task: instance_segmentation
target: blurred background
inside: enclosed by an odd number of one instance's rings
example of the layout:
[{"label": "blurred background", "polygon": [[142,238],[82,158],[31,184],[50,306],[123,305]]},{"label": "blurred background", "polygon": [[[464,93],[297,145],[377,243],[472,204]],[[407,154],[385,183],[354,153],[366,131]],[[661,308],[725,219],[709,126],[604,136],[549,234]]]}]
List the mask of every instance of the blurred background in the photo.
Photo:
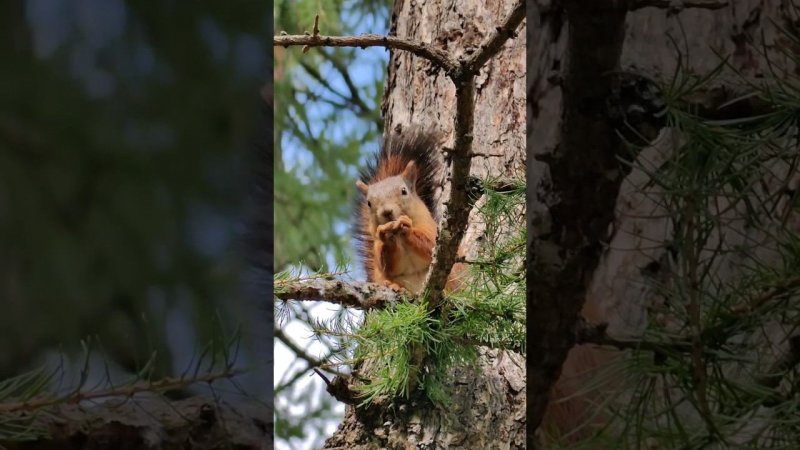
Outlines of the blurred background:
[{"label": "blurred background", "polygon": [[[275,266],[276,272],[301,273],[333,272],[344,278],[365,279],[353,251],[350,220],[358,170],[366,156],[377,152],[383,130],[380,107],[389,52],[384,49],[314,48],[303,54],[301,47],[276,48],[274,52],[275,114],[274,148]],[[326,392],[324,382],[310,368],[327,359],[336,350],[336,341],[314,334],[313,325],[319,321],[359,317],[328,303],[290,302],[277,305],[275,348],[275,444],[278,449],[319,449],[326,438],[334,432],[344,413],[344,407]],[[353,0],[277,0],[274,5],[275,33],[299,34],[312,30],[315,15],[320,15],[320,32],[324,35],[388,34],[392,1],[386,0],[357,1]]]},{"label": "blurred background", "polygon": [[84,365],[88,342],[91,377],[123,379],[147,365],[153,377],[182,373],[204,353],[206,358],[232,347],[239,367],[247,371],[228,391],[247,391],[250,398],[271,405],[271,309],[263,285],[269,275],[246,259],[246,240],[261,206],[254,194],[257,181],[253,167],[258,151],[268,149],[272,117],[265,107],[271,72],[272,13],[269,2],[200,0],[189,2],[147,0],[0,0],[0,325],[0,378],[4,379],[45,363],[59,365],[69,374]]}]

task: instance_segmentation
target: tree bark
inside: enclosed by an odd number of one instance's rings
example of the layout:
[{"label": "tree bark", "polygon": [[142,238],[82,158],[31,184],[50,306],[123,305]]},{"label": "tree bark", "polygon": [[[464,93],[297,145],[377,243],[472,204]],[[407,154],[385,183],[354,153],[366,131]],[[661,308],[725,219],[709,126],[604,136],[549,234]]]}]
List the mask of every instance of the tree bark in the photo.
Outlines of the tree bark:
[{"label": "tree bark", "polygon": [[[609,127],[608,119],[600,112],[612,86],[607,85],[609,71],[640,74],[663,83],[671,79],[680,60],[684,71],[706,74],[721,63],[720,55],[731,55],[730,63],[744,78],[757,82],[769,74],[768,55],[774,66],[797,70],[792,61],[778,50],[789,45],[777,27],[791,29],[798,24],[797,6],[790,0],[761,1],[753,0],[732,1],[718,9],[695,8],[675,9],[650,7],[624,12],[636,2],[533,0],[528,2],[528,143],[531,157],[528,161],[529,272],[528,276],[529,320],[534,333],[529,337],[531,373],[529,420],[537,427],[546,411],[546,395],[554,388],[556,397],[574,393],[586,383],[577,375],[617,355],[584,344],[572,348],[578,316],[607,324],[611,336],[640,336],[647,324],[647,307],[653,303],[653,281],[672,233],[669,217],[665,217],[658,193],[641,191],[648,179],[640,169],[618,179],[612,170],[592,177],[593,168],[584,161],[599,161],[614,154],[614,143],[602,137]],[[556,405],[550,402],[548,415],[559,418],[556,423],[546,423],[567,434],[592,414],[593,404],[585,395]],[[670,152],[675,136],[667,129],[639,157],[637,163],[657,168]],[[739,95],[741,81],[728,76],[709,90],[709,101],[719,105]],[[593,79],[588,79],[581,63],[596,57]],[[737,272],[723,266],[737,267],[728,257],[717,268],[733,277]],[[580,91],[580,77],[592,84],[589,90]],[[566,227],[564,217],[583,217]],[[603,187],[610,177],[616,186]],[[580,191],[583,185],[591,192]]]},{"label": "tree bark", "polygon": [[[326,442],[326,448],[368,449],[525,448],[525,376],[524,359],[520,354],[481,348],[477,369],[456,368],[452,374],[451,404],[442,409],[419,402],[398,408],[362,410],[348,405],[344,421],[333,437]],[[506,42],[501,52],[484,66],[476,80],[471,176],[497,179],[520,178],[525,166],[525,93],[524,24],[517,29],[518,36]],[[387,135],[415,125],[441,132],[450,138],[444,145],[452,147],[456,108],[454,84],[443,71],[435,69],[429,61],[401,51],[393,51],[390,58],[383,108]],[[502,22],[516,2],[508,0],[494,2],[445,0],[430,2],[395,2],[391,31],[397,36],[433,44],[447,52],[450,57],[469,56]],[[471,220],[462,244],[470,255],[483,230],[477,221]],[[443,201],[449,188],[449,177],[444,183]]]},{"label": "tree bark", "polygon": [[117,449],[134,450],[179,449],[207,450],[218,449],[264,450],[272,448],[272,422],[269,409],[260,407],[248,409],[240,406],[236,409],[212,399],[194,398],[171,402],[161,399],[144,399],[136,397],[91,405],[58,405],[39,415],[33,420],[33,428],[45,430],[49,437],[24,442],[1,442],[0,447],[12,450],[28,450]]}]

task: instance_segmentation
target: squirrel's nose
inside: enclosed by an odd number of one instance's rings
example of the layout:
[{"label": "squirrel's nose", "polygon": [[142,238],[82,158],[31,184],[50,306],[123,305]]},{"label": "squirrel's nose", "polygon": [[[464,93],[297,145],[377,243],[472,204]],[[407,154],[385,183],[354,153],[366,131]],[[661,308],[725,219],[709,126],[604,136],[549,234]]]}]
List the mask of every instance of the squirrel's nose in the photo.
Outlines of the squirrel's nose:
[{"label": "squirrel's nose", "polygon": [[393,220],[394,218],[394,214],[393,210],[389,209],[387,209],[382,212],[382,216],[386,219],[389,220]]}]

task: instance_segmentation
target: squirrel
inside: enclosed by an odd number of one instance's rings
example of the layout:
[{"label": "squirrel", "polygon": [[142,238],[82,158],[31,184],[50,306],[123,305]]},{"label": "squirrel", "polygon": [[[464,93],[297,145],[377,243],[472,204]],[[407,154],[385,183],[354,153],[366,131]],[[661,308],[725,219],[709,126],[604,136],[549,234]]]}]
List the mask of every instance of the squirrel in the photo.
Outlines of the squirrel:
[{"label": "squirrel", "polygon": [[[406,290],[417,295],[421,292],[431,262],[438,231],[437,227],[439,214],[435,199],[436,188],[440,182],[443,165],[435,151],[439,138],[432,132],[415,129],[388,137],[380,152],[365,165],[356,184],[359,192],[354,220],[354,235],[368,281],[378,283],[399,291]],[[448,282],[451,291],[454,283]]]}]

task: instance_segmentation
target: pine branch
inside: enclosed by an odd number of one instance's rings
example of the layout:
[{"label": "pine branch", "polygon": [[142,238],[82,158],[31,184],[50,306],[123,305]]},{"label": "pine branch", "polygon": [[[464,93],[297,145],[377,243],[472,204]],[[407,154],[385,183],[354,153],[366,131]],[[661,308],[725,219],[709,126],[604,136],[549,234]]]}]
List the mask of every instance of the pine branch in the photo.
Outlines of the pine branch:
[{"label": "pine branch", "polygon": [[275,296],[283,300],[310,301],[321,301],[367,310],[397,303],[403,296],[398,292],[378,284],[366,282],[347,282],[339,280],[330,280],[317,278],[298,280],[276,280],[274,286]]},{"label": "pine branch", "polygon": [[[665,341],[653,341],[642,339],[622,339],[609,336],[606,331],[608,324],[604,323],[596,324],[586,322],[581,319],[578,323],[575,330],[575,344],[580,345],[589,344],[615,348],[619,350],[649,351],[659,355],[670,354],[691,354],[694,350],[693,344],[690,338],[682,337],[678,337]],[[709,357],[718,357],[719,353],[712,348],[703,348],[703,354]]]},{"label": "pine branch", "polygon": [[325,362],[329,359],[331,355],[329,355],[320,359],[314,357],[308,354],[306,350],[303,349],[288,337],[278,325],[276,324],[274,328],[274,336],[296,354],[300,358],[308,363],[308,369],[317,368],[322,368],[336,375],[343,375],[339,371],[332,369],[329,364]]}]

